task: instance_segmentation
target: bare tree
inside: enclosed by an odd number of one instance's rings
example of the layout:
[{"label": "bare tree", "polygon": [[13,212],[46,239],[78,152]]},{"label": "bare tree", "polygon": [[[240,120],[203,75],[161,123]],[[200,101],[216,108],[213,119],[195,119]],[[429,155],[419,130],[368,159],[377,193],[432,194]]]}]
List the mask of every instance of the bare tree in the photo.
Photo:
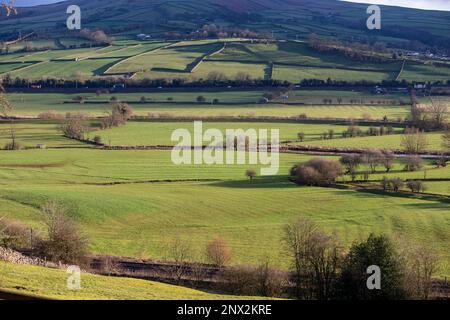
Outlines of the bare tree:
[{"label": "bare tree", "polygon": [[350,154],[348,155],[343,155],[340,159],[340,163],[344,166],[346,170],[346,174],[349,174],[351,177],[353,182],[356,178],[357,172],[362,162],[362,158],[361,155],[355,154]]},{"label": "bare tree", "polygon": [[215,236],[208,244],[206,248],[206,255],[209,261],[210,262],[218,267],[222,267],[229,263],[231,259],[232,253],[227,241],[223,237],[219,236]]},{"label": "bare tree", "polygon": [[443,134],[442,138],[443,142],[442,145],[447,152],[450,152],[450,130],[448,130]]},{"label": "bare tree", "polygon": [[386,170],[386,172],[390,172],[394,166],[395,156],[393,152],[389,150],[383,150],[382,153],[382,157],[381,161],[384,166]]},{"label": "bare tree", "polygon": [[331,298],[334,284],[342,255],[342,249],[336,235],[327,235],[313,222],[305,218],[301,218],[296,221],[285,226],[283,240],[286,254],[290,257],[296,281],[297,297],[305,299],[320,299],[325,300]]},{"label": "bare tree", "polygon": [[175,263],[171,268],[172,275],[178,284],[181,280],[187,273],[187,269],[186,267],[190,260],[192,256],[192,252],[191,248],[188,243],[182,239],[178,235],[174,239],[169,242],[166,250],[167,259]]},{"label": "bare tree", "polygon": [[[7,17],[11,16],[12,14],[17,15],[18,13],[17,9],[14,6],[14,0],[10,0],[7,2],[2,2],[1,5],[2,9],[4,10]],[[1,11],[0,14],[1,16]]]},{"label": "bare tree", "polygon": [[8,119],[9,117],[10,123],[10,130],[9,128],[10,134],[11,142],[6,145],[4,149],[13,150],[20,149],[21,147],[16,138],[16,129],[14,121],[10,114],[13,110],[13,107],[6,96],[4,87],[0,83],[0,110],[3,117]]},{"label": "bare tree", "polygon": [[427,108],[427,112],[431,118],[434,127],[439,129],[443,128],[447,120],[448,113],[449,109],[448,106],[448,102],[445,101],[441,99],[437,99],[431,98],[431,105]]},{"label": "bare tree", "polygon": [[440,261],[438,256],[433,248],[425,244],[414,243],[404,238],[397,239],[400,255],[405,271],[405,287],[410,297],[423,300],[429,299],[432,289],[432,279],[433,277],[439,269],[439,265]]},{"label": "bare tree", "polygon": [[374,149],[364,151],[363,158],[364,163],[368,165],[371,171],[371,173],[375,173],[377,168],[383,161],[383,154],[380,150]]},{"label": "bare tree", "polygon": [[407,154],[418,154],[423,152],[427,150],[428,144],[428,140],[425,133],[419,129],[413,128],[409,128],[405,130],[405,134],[402,136],[401,145]]}]

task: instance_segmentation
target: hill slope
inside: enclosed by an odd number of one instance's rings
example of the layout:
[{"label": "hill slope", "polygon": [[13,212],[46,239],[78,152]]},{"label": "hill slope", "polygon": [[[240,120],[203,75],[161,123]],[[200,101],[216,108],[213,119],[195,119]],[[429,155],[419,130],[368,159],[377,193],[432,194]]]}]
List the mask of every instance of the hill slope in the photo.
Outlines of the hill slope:
[{"label": "hill slope", "polygon": [[[365,26],[367,5],[330,0],[177,0],[173,1],[163,0],[136,0],[132,1],[118,0],[113,2],[102,0],[78,0],[70,2],[81,6],[83,27],[96,27],[103,28],[112,33],[145,31],[157,35],[161,35],[168,31],[176,31],[185,32],[194,30],[209,23],[247,28],[263,33],[270,34],[274,33],[277,37],[303,37],[311,32],[348,39],[364,39],[375,35],[378,40],[392,41],[419,40],[430,45],[448,42],[447,32],[450,28],[450,12],[427,11],[385,6],[382,11],[383,27],[380,32],[369,32]],[[1,36],[6,37],[17,33],[17,28],[27,31],[31,30],[50,31],[55,35],[55,28],[61,32],[67,32],[65,26],[67,2],[21,9],[17,17],[0,17]]]}]

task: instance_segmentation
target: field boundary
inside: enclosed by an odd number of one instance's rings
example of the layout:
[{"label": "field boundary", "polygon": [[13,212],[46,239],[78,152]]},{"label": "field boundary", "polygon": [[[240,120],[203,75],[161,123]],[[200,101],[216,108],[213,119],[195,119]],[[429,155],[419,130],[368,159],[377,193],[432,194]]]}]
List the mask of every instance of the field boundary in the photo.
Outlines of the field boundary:
[{"label": "field boundary", "polygon": [[[112,69],[117,66],[126,61],[142,56],[146,54],[152,53],[169,48],[175,44],[171,43],[166,45],[162,45],[161,47],[153,48],[136,55],[130,56],[124,59],[118,61],[103,72],[103,75],[110,75],[127,74],[136,73],[138,72],[118,73],[110,73],[111,69]],[[142,44],[140,44],[136,46],[142,46]]]}]

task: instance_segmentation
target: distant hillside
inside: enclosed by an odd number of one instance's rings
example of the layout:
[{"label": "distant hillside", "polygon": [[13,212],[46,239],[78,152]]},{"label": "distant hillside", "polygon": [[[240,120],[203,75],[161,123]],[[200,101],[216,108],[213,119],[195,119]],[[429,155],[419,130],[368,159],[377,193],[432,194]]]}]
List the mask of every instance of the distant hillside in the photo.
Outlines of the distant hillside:
[{"label": "distant hillside", "polygon": [[[331,0],[147,0],[75,0],[70,2],[79,5],[82,9],[82,27],[105,29],[108,33],[117,35],[144,32],[157,36],[162,36],[170,30],[183,33],[190,32],[210,23],[248,29],[280,38],[304,38],[311,32],[326,36],[333,36],[348,40],[377,41],[392,43],[418,40],[430,46],[449,46],[448,30],[450,30],[450,12],[427,11],[394,7],[383,7],[382,31],[368,31],[365,26],[367,17],[366,11],[367,5]],[[0,36],[4,38],[14,36],[18,29],[24,31],[39,31],[47,35],[55,35],[68,32],[65,28],[66,12],[67,3],[57,3],[49,5],[21,9],[18,16],[6,18],[0,16]]]}]

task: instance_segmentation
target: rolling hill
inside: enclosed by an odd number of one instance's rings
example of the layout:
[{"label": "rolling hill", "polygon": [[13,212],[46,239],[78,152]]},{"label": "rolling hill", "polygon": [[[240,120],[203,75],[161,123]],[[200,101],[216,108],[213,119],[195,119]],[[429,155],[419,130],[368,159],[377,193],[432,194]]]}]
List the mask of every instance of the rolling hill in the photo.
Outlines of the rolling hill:
[{"label": "rolling hill", "polygon": [[[189,1],[181,0],[172,1],[162,0],[107,1],[103,0],[77,0],[70,2],[80,6],[82,10],[82,27],[87,28],[102,28],[115,35],[145,31],[155,36],[162,35],[169,31],[186,32],[194,31],[205,24],[215,23],[221,26],[229,26],[245,28],[266,34],[273,34],[278,38],[301,38],[312,32],[326,36],[334,36],[350,40],[371,38],[388,43],[395,43],[401,41],[418,40],[430,44],[449,42],[446,32],[450,27],[450,12],[427,11],[385,6],[382,11],[383,27],[381,31],[369,33],[365,26],[367,5],[330,0],[274,0],[208,0],[204,1],[196,0]],[[0,16],[1,38],[16,36],[18,30],[27,31],[52,31],[51,34],[66,33],[65,25],[67,4],[63,2],[36,7],[22,8],[17,16],[9,17]]]}]

